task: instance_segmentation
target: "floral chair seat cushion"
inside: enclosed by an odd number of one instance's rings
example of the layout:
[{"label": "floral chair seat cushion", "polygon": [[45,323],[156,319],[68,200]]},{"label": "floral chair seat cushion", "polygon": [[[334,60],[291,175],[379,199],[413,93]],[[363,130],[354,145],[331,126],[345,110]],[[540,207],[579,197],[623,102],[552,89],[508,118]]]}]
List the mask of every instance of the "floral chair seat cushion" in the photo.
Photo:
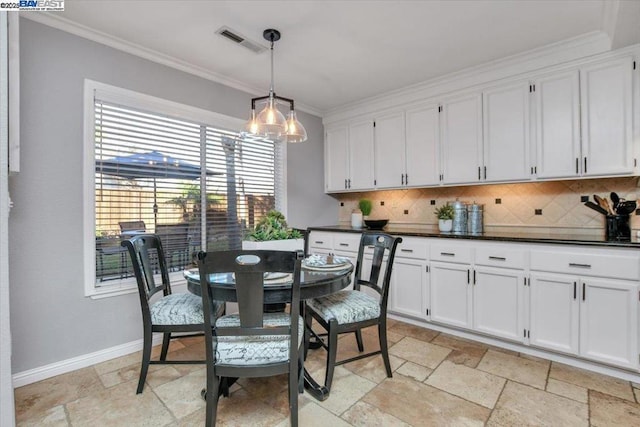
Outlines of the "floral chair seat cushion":
[{"label": "floral chair seat cushion", "polygon": [[327,322],[335,318],[339,324],[345,324],[363,321],[379,317],[381,313],[379,301],[374,297],[361,291],[349,290],[345,290],[325,296],[308,300],[307,304],[323,318]]},{"label": "floral chair seat cushion", "polygon": [[[285,362],[289,360],[289,351],[290,341],[288,335],[255,335],[251,336],[216,336],[217,343],[215,344],[216,365],[261,365],[271,363]],[[288,313],[269,313],[264,315],[264,326],[285,326],[290,324],[290,319]],[[220,317],[216,322],[216,328],[227,327],[240,327],[240,315],[234,314]],[[299,316],[298,335],[298,347],[302,343],[304,328],[303,318]]]},{"label": "floral chair seat cushion", "polygon": [[161,298],[150,306],[151,322],[154,325],[175,325],[198,324],[203,324],[204,322],[202,302],[202,298],[190,293],[175,293]]}]

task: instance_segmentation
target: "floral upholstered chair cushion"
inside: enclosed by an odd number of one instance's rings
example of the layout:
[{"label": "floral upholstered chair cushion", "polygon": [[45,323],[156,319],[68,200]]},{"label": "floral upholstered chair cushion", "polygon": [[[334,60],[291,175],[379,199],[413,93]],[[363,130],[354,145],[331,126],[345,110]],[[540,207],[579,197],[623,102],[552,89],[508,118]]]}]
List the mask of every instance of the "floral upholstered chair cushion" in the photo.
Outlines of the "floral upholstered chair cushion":
[{"label": "floral upholstered chair cushion", "polygon": [[[290,343],[288,335],[250,335],[248,336],[217,336],[215,345],[216,365],[261,365],[271,363],[289,361],[289,351]],[[269,313],[264,315],[263,321],[265,326],[285,326],[290,324],[290,319],[288,313]],[[216,322],[216,328],[227,327],[240,327],[240,317],[236,314],[219,317]],[[298,347],[302,343],[304,328],[303,318],[299,316],[298,335]]]},{"label": "floral upholstered chair cushion", "polygon": [[173,325],[204,324],[202,301],[201,297],[190,293],[180,293],[178,294],[172,294],[165,296],[150,306],[151,321],[153,325]]},{"label": "floral upholstered chair cushion", "polygon": [[322,297],[309,300],[307,304],[320,315],[327,322],[335,318],[339,324],[347,324],[376,318],[380,316],[380,303],[376,298],[361,291],[349,290],[344,290],[339,292]]}]

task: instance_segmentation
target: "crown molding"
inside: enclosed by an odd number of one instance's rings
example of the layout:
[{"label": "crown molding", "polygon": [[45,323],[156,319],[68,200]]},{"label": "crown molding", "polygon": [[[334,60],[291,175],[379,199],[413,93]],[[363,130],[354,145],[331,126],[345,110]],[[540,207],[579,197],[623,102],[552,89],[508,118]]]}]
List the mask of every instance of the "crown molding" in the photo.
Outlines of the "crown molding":
[{"label": "crown molding", "polygon": [[[104,45],[130,54],[150,61],[176,69],[247,93],[253,96],[265,95],[267,91],[250,86],[242,82],[211,71],[204,68],[162,53],[91,28],[47,12],[29,12],[27,13],[20,13],[20,17],[28,19]],[[322,112],[315,108],[296,101],[296,110],[303,111],[321,118]]]},{"label": "crown molding", "polygon": [[365,115],[400,105],[418,101],[432,97],[496,80],[510,77],[532,71],[606,52],[611,51],[611,40],[608,35],[601,31],[596,31],[509,56],[483,64],[458,71],[399,89],[374,96],[325,111],[322,118],[325,124],[360,115]]}]

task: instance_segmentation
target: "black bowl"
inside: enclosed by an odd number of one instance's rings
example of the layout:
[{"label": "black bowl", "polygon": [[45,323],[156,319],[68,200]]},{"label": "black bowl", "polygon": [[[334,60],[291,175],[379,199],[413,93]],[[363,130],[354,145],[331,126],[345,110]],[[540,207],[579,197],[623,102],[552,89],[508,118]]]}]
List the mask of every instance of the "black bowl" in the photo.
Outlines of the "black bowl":
[{"label": "black bowl", "polygon": [[380,230],[384,228],[387,224],[389,220],[387,219],[365,219],[364,222],[366,226],[370,229],[376,230]]}]

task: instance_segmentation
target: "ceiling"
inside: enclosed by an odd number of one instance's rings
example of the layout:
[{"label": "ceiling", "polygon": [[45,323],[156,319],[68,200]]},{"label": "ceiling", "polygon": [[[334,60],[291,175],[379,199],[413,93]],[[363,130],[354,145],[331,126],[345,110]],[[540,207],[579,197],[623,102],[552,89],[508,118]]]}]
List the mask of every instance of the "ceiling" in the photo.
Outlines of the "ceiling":
[{"label": "ceiling", "polygon": [[65,27],[76,27],[77,33],[152,58],[160,58],[196,73],[257,95],[265,95],[269,86],[269,50],[257,54],[216,34],[216,30],[224,26],[252,41],[268,46],[261,34],[265,28],[281,30],[282,39],[275,44],[275,90],[278,95],[293,98],[302,109],[320,115],[341,106],[467,68],[588,33],[601,32],[607,34],[613,48],[640,42],[640,0],[547,0],[393,1],[113,1],[68,1],[64,12],[48,13],[49,17]]}]

